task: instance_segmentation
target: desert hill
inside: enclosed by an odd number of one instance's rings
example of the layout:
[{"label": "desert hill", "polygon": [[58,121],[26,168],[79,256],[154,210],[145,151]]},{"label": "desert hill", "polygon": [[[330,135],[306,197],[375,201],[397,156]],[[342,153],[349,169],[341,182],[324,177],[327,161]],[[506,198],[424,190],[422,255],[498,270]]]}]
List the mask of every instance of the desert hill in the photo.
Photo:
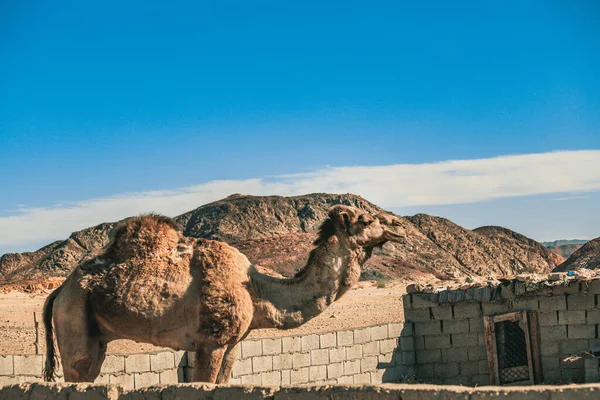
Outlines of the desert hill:
[{"label": "desert hill", "polygon": [[582,246],[576,251],[564,262],[555,269],[557,271],[563,271],[574,270],[580,268],[594,269],[600,266],[600,237],[589,241]]},{"label": "desert hill", "polygon": [[[388,243],[377,251],[365,267],[365,276],[399,278],[410,280],[420,276],[446,279],[451,277],[470,276],[510,275],[525,272],[547,272],[557,267],[565,259],[550,252],[540,244],[505,228],[489,227],[468,230],[446,219],[422,214],[400,218],[407,237],[403,243]],[[255,264],[270,268],[284,275],[292,274],[306,263],[316,232],[331,205],[344,204],[354,206],[375,213],[383,210],[359,196],[348,194],[312,194],[294,197],[233,195],[219,201],[204,205],[174,218],[182,226],[185,236],[221,240],[236,246]],[[0,281],[6,282],[66,275],[82,260],[97,254],[108,241],[108,235],[115,223],[103,224],[73,233],[67,240],[55,242],[34,252],[15,254],[6,254],[0,258]]]},{"label": "desert hill", "polygon": [[543,245],[555,253],[560,255],[565,258],[569,257],[576,251],[584,245],[588,240],[572,239],[562,239],[558,240],[546,242],[541,242],[542,246]]}]

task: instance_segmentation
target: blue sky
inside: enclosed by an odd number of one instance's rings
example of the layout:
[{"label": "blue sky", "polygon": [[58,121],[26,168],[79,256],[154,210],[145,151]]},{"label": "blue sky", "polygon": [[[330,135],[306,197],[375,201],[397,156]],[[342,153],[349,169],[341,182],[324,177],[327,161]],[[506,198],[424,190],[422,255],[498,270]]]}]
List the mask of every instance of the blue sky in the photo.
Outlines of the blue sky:
[{"label": "blue sky", "polygon": [[[215,181],[232,183],[196,199],[207,201],[229,190],[279,194],[297,193],[280,187],[249,187],[240,182],[349,167],[412,165],[422,168],[451,160],[483,160],[503,156],[600,149],[600,6],[596,1],[334,2],[93,2],[24,2],[8,0],[0,6],[0,227],[12,232],[16,224],[29,230],[17,239],[0,235],[0,252],[27,250],[107,218],[115,220],[152,207],[173,216],[186,210],[141,200],[136,207],[115,204],[107,211],[81,212],[82,205],[141,193],[147,201],[157,191],[176,191]],[[600,237],[598,176],[579,175],[578,169],[600,164],[598,153],[564,153],[576,185],[558,171],[552,190],[508,191],[504,182],[493,195],[480,196],[476,185],[461,199],[449,192],[462,190],[454,186],[435,193],[410,185],[383,196],[372,183],[361,187],[339,181],[302,186],[306,190],[339,191],[349,187],[399,213],[427,212],[446,216],[468,227],[492,223],[507,226],[540,240],[579,236]],[[519,177],[525,180],[547,176],[530,162]],[[385,184],[405,181],[407,169],[391,168]],[[446,175],[426,175],[433,185]],[[81,211],[61,220],[61,212],[72,212],[73,207]],[[55,212],[47,222],[39,217],[41,212]],[[510,156],[500,168],[514,169]],[[587,154],[580,167],[578,154]],[[447,205],[443,197],[457,199]]]}]

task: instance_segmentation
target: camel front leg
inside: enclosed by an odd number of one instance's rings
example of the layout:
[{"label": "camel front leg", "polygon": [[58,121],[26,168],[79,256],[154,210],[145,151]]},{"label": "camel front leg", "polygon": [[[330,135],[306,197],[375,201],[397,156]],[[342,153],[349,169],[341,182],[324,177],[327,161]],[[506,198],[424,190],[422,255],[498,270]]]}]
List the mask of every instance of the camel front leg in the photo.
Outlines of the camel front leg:
[{"label": "camel front leg", "polygon": [[215,383],[219,373],[227,347],[226,345],[221,347],[215,347],[208,345],[202,347],[197,349],[195,357],[196,365],[193,376],[193,381],[198,382]]},{"label": "camel front leg", "polygon": [[216,384],[227,384],[229,381],[234,363],[235,363],[237,354],[236,350],[241,346],[239,342],[235,344],[228,346],[224,356],[222,364],[216,380]]}]

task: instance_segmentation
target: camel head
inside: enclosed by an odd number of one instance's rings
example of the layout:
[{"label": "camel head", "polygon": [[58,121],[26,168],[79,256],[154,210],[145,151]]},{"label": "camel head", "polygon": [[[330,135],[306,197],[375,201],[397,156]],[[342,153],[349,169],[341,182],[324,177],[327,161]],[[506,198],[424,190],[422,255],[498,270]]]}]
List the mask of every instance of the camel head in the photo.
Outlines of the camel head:
[{"label": "camel head", "polygon": [[388,241],[400,241],[404,236],[392,223],[388,224],[383,224],[378,218],[363,210],[353,207],[341,205],[336,205],[329,210],[329,217],[323,224],[320,230],[319,237],[315,242],[317,245],[335,235],[340,242],[348,244],[352,248],[371,248],[383,244]]}]

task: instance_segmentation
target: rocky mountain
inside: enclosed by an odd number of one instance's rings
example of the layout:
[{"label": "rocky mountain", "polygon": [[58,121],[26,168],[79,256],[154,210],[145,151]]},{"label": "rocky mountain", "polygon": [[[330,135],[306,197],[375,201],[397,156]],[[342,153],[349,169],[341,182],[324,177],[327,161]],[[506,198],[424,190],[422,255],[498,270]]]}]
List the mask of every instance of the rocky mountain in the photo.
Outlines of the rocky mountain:
[{"label": "rocky mountain", "polygon": [[[389,243],[376,251],[363,270],[366,277],[389,277],[410,280],[419,277],[435,277],[443,279],[464,276],[507,275],[530,271],[549,272],[564,260],[533,240],[504,228],[486,227],[470,231],[443,218],[419,214],[411,217],[399,217],[406,234],[404,243]],[[335,204],[351,205],[373,213],[381,212],[381,208],[356,195],[312,194],[294,197],[233,195],[222,200],[205,205],[174,218],[183,227],[184,235],[225,241],[239,248],[254,263],[271,269],[283,275],[291,275],[305,264],[319,225],[326,217],[328,209]],[[115,223],[106,223],[71,234],[68,239],[53,243],[35,252],[18,254],[6,254],[0,258],[0,282],[55,276],[65,276],[82,260],[97,254],[108,241],[108,235]]]},{"label": "rocky mountain", "polygon": [[585,244],[588,240],[574,239],[559,239],[561,240],[549,241],[541,242],[541,244],[547,247],[553,247],[567,245],[581,245]]},{"label": "rocky mountain", "polygon": [[557,267],[554,271],[564,271],[573,270],[581,268],[594,269],[600,266],[600,237],[589,241],[582,246],[576,251],[564,262]]},{"label": "rocky mountain", "polygon": [[545,242],[541,242],[542,246],[543,245],[555,253],[560,255],[565,258],[569,257],[577,250],[585,244],[587,240],[572,239],[572,240],[567,239],[558,240]]}]

